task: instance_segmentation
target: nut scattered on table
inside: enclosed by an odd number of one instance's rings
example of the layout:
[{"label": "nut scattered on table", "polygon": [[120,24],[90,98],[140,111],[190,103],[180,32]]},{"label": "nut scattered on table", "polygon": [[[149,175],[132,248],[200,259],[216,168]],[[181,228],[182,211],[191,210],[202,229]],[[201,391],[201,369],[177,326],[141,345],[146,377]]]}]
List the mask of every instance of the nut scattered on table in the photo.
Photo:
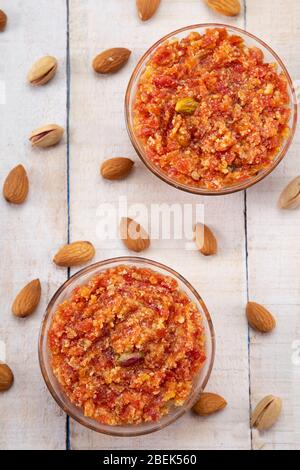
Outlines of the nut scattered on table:
[{"label": "nut scattered on table", "polygon": [[103,178],[110,180],[117,180],[125,178],[131,171],[134,163],[131,159],[123,157],[117,157],[106,160],[102,163],[101,168],[101,174]]},{"label": "nut scattered on table", "polygon": [[12,307],[12,311],[15,316],[23,318],[27,317],[35,311],[40,301],[41,295],[41,285],[39,279],[35,279],[29,283],[19,292],[14,301]]},{"label": "nut scattered on table", "polygon": [[266,430],[273,426],[278,419],[281,413],[282,407],[282,402],[281,398],[272,395],[268,395],[261,400],[257,405],[254,410],[251,417],[251,427],[256,427],[260,431]]},{"label": "nut scattered on table", "polygon": [[33,147],[47,148],[55,145],[59,143],[63,136],[64,132],[63,128],[56,124],[49,124],[37,129],[32,132],[29,139]]},{"label": "nut scattered on table", "polygon": [[284,189],[281,194],[278,203],[279,207],[283,209],[295,209],[299,207],[300,205],[300,176],[298,176],[292,180]]},{"label": "nut scattered on table", "polygon": [[3,187],[3,195],[6,200],[11,203],[16,204],[22,204],[26,199],[28,194],[29,188],[29,182],[27,174],[25,168],[20,164],[12,169],[6,178]]},{"label": "nut scattered on table", "polygon": [[146,21],[150,19],[154,14],[158,8],[160,4],[160,0],[136,0],[136,3],[139,16],[142,21]]},{"label": "nut scattered on table", "polygon": [[11,388],[12,385],[14,380],[13,372],[7,364],[1,363],[0,366],[0,392],[6,391]]},{"label": "nut scattered on table", "polygon": [[104,51],[95,57],[92,64],[94,71],[99,74],[105,74],[114,73],[121,69],[127,62],[130,56],[131,52],[128,48],[112,48]]},{"label": "nut scattered on table", "polygon": [[212,9],[219,13],[220,13],[226,16],[236,16],[240,13],[241,9],[241,5],[239,0],[205,0],[208,6]]},{"label": "nut scattered on table", "polygon": [[2,10],[0,10],[0,32],[4,31],[6,27],[7,23],[7,17],[6,13]]},{"label": "nut scattered on table", "polygon": [[49,56],[44,56],[34,63],[30,70],[28,74],[28,79],[29,83],[35,86],[39,86],[43,85],[47,83],[55,76],[57,69],[57,61],[55,57]]},{"label": "nut scattered on table", "polygon": [[265,333],[272,331],[276,325],[276,321],[274,317],[266,308],[259,304],[255,302],[248,302],[246,308],[246,315],[250,326],[260,332]]},{"label": "nut scattered on table", "polygon": [[201,416],[207,416],[221,410],[225,408],[227,404],[226,400],[221,396],[217,394],[205,392],[201,394],[199,399],[192,408],[195,413]]},{"label": "nut scattered on table", "polygon": [[63,267],[70,267],[80,265],[85,263],[91,260],[95,255],[95,249],[92,243],[88,241],[77,241],[72,243],[64,245],[56,254],[53,260],[56,265]]},{"label": "nut scattered on table", "polygon": [[121,219],[120,226],[120,230],[121,238],[123,242],[128,249],[136,252],[140,252],[150,247],[150,240],[149,236],[142,226],[133,220],[133,219],[125,217]]},{"label": "nut scattered on table", "polygon": [[208,256],[216,254],[218,249],[217,245],[217,241],[211,229],[206,225],[201,223],[197,223],[195,227],[195,238],[196,244],[199,250],[203,255]]}]

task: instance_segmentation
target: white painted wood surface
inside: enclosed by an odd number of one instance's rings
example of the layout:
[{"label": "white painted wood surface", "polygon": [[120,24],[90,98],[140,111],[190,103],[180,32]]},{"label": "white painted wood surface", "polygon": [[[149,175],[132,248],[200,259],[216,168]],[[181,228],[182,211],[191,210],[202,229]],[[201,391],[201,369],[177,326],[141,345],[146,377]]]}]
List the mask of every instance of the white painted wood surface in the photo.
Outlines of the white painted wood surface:
[{"label": "white painted wood surface", "polygon": [[[266,337],[251,332],[250,357],[250,375],[251,401],[253,406],[263,395],[270,393],[277,394],[282,397],[284,405],[282,417],[278,423],[257,441],[254,438],[254,448],[264,443],[267,449],[281,449],[300,448],[300,366],[292,363],[293,342],[300,339],[300,222],[299,211],[281,211],[276,206],[279,192],[292,178],[300,173],[300,136],[299,125],[295,138],[286,158],[271,176],[256,187],[249,189],[247,197],[249,268],[249,292],[250,298],[266,305],[277,317],[278,325],[274,333]],[[294,45],[299,39],[300,3],[292,0],[267,1],[249,0],[247,11],[247,29],[258,35],[272,46],[284,61],[294,81],[299,80],[300,49]]]},{"label": "white painted wood surface", "polygon": [[[31,2],[5,0],[0,5],[7,13],[9,23],[7,29],[0,37],[0,79],[5,86],[5,103],[0,105],[0,137],[1,157],[0,174],[2,183],[12,167],[22,163],[27,170],[30,182],[30,191],[27,202],[20,206],[9,205],[1,195],[0,202],[1,239],[0,340],[5,342],[7,359],[15,375],[15,384],[10,391],[0,396],[0,448],[65,448],[65,418],[45,389],[38,364],[37,341],[41,317],[49,299],[53,292],[66,278],[66,271],[57,270],[50,261],[56,246],[65,242],[67,235],[66,158],[66,146],[65,141],[58,147],[44,152],[31,149],[28,140],[31,130],[51,122],[65,125],[66,115],[66,76],[65,72],[66,50],[66,9],[62,0]],[[14,297],[23,285],[39,276],[42,287],[42,300],[37,312],[28,319],[16,319],[11,313],[11,304]],[[28,69],[35,60],[46,54],[57,56],[60,66],[56,78],[45,88],[32,88],[25,82]]]},{"label": "white painted wood surface", "polygon": [[[7,12],[10,21],[7,31],[0,35],[0,79],[6,88],[6,103],[1,105],[0,147],[1,151],[0,177],[2,182],[11,167],[22,162],[29,172],[31,189],[28,201],[21,207],[11,207],[1,198],[0,209],[2,254],[0,280],[0,338],[7,346],[7,361],[15,371],[16,383],[9,392],[0,396],[0,448],[65,448],[67,440],[72,449],[180,449],[252,449],[300,449],[300,367],[292,363],[292,342],[300,338],[299,307],[300,303],[299,212],[285,213],[275,208],[279,191],[294,176],[300,173],[298,133],[286,159],[270,177],[247,192],[246,204],[247,240],[245,230],[245,193],[219,198],[199,198],[173,189],[150,174],[136,156],[126,132],[123,113],[123,99],[129,77],[140,56],[152,43],[165,34],[184,25],[211,21],[224,22],[244,27],[265,40],[281,55],[295,80],[300,66],[299,38],[300,6],[296,0],[246,0],[246,8],[238,18],[226,18],[212,12],[199,0],[163,0],[157,13],[149,22],[143,23],[137,17],[134,0],[95,0],[15,1],[3,0],[0,7]],[[127,253],[119,241],[102,241],[96,233],[100,222],[99,209],[103,203],[117,204],[119,196],[126,196],[129,203],[141,202],[149,207],[151,203],[204,203],[206,221],[216,232],[220,247],[217,257],[208,258],[184,249],[184,241],[154,242],[146,256],[167,264],[182,273],[201,293],[212,315],[217,335],[217,352],[214,370],[206,389],[222,394],[228,401],[228,408],[219,414],[203,420],[189,414],[165,430],[140,438],[112,438],[94,433],[71,420],[66,432],[66,418],[53,401],[42,381],[37,361],[37,337],[42,313],[49,298],[68,273],[58,269],[50,262],[55,249],[68,238],[68,209],[70,217],[69,240],[88,239],[95,243],[98,260]],[[284,401],[283,416],[274,428],[260,436],[249,430],[249,409],[263,396],[270,393],[278,394]],[[29,319],[18,321],[10,315],[10,305],[14,295],[28,280],[40,276],[44,295],[39,310]],[[244,314],[248,290],[250,298],[268,306],[278,317],[278,329],[267,337],[251,333],[248,352],[248,329]],[[51,121],[64,125],[69,113],[70,134],[61,145],[45,152],[31,150],[26,140],[32,128]],[[107,77],[95,76],[90,65],[95,54],[106,48],[115,46],[129,47],[132,54],[127,66],[116,75]],[[35,59],[45,54],[55,55],[59,60],[59,73],[49,85],[39,89],[30,88],[25,81],[27,69]],[[123,182],[107,183],[99,178],[99,166],[102,160],[114,156],[130,156],[136,163],[133,173]],[[67,90],[66,64],[67,58],[67,3],[69,7],[70,86]],[[247,286],[246,241],[248,245],[249,281]],[[68,91],[70,95],[70,109],[66,111]],[[68,186],[70,190],[69,205],[67,196]],[[69,159],[66,144],[69,139]]]}]

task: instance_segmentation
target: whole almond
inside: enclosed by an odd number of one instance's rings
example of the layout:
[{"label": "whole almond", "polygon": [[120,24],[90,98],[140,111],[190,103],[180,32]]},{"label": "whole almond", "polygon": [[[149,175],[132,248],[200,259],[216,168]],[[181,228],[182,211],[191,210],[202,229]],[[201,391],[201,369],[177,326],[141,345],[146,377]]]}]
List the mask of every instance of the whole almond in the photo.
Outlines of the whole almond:
[{"label": "whole almond", "polygon": [[44,148],[48,147],[53,146],[59,143],[62,138],[64,133],[64,129],[58,125],[54,124],[49,124],[37,129],[32,132],[29,139],[33,147],[37,147]]},{"label": "whole almond", "polygon": [[241,10],[241,5],[239,0],[205,0],[208,6],[217,12],[227,16],[235,16],[239,14]]},{"label": "whole almond", "polygon": [[105,179],[112,180],[116,180],[124,178],[129,174],[133,167],[134,163],[131,159],[127,158],[120,157],[116,157],[107,160],[102,163],[101,170],[101,174]]},{"label": "whole almond", "polygon": [[56,73],[57,69],[57,61],[55,57],[49,56],[44,56],[34,63],[30,70],[28,74],[28,79],[29,83],[35,86],[40,86],[45,84],[53,78]]},{"label": "whole almond", "polygon": [[7,22],[7,16],[3,10],[0,10],[0,31],[2,32],[6,28]]},{"label": "whole almond", "polygon": [[285,188],[282,192],[280,196],[278,204],[280,208],[287,209],[295,209],[299,207],[300,205],[300,176],[298,176],[292,180]]},{"label": "whole almond", "polygon": [[15,316],[23,318],[26,317],[35,311],[40,301],[41,293],[41,287],[39,279],[35,279],[29,283],[19,292],[14,301],[12,305],[12,311]]},{"label": "whole almond", "polygon": [[199,399],[193,407],[193,411],[197,414],[201,416],[206,416],[214,413],[221,410],[226,407],[227,403],[225,399],[221,396],[214,393],[202,393]]},{"label": "whole almond", "polygon": [[65,245],[56,253],[53,260],[56,265],[63,267],[70,267],[80,265],[85,263],[89,261],[93,258],[95,254],[95,249],[91,242],[85,241],[77,241],[72,243]]},{"label": "whole almond", "polygon": [[213,255],[217,253],[217,241],[211,229],[206,225],[205,224],[197,223],[195,229],[195,238],[196,244],[199,250],[203,255],[208,256]]},{"label": "whole almond", "polygon": [[139,16],[142,21],[146,21],[152,17],[158,8],[160,3],[160,0],[136,0],[136,3]]},{"label": "whole almond", "polygon": [[269,332],[273,330],[276,325],[276,321],[272,314],[263,306],[255,302],[248,302],[246,308],[246,315],[249,323],[251,327],[263,333]]},{"label": "whole almond", "polygon": [[120,229],[121,238],[123,242],[128,249],[136,252],[140,252],[146,249],[150,246],[150,241],[149,236],[142,226],[130,218],[121,218]]},{"label": "whole almond", "polygon": [[1,363],[0,366],[0,392],[6,391],[11,388],[12,385],[14,380],[13,372],[7,364]]},{"label": "whole almond", "polygon": [[131,51],[125,48],[112,48],[104,51],[95,57],[92,64],[93,68],[96,73],[103,74],[114,73],[121,69],[126,63],[130,57]]},{"label": "whole almond", "polygon": [[22,165],[18,165],[10,171],[4,183],[3,188],[3,195],[6,200],[11,203],[16,204],[22,204],[25,200],[28,194],[29,188],[29,183],[27,174],[25,169]]},{"label": "whole almond", "polygon": [[278,397],[272,395],[268,395],[261,400],[257,405],[254,410],[251,417],[251,426],[256,428],[260,431],[266,430],[270,428],[277,420],[281,413],[282,407],[282,400]]}]

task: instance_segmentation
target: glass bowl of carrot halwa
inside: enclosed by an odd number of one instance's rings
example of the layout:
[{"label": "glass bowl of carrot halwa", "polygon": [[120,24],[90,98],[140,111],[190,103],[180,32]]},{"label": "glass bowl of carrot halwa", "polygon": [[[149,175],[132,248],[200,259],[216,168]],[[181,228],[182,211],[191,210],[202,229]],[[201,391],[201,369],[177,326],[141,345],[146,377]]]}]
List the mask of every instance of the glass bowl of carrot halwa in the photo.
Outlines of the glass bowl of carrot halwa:
[{"label": "glass bowl of carrot halwa", "polygon": [[214,330],[209,313],[201,297],[187,280],[170,268],[157,262],[142,258],[122,257],[100,262],[83,269],[69,279],[59,288],[48,305],[40,332],[39,355],[41,370],[47,386],[59,406],[69,415],[82,424],[96,431],[110,435],[131,436],[146,434],[160,429],[173,422],[191,408],[208,381],[213,365],[215,346]]},{"label": "glass bowl of carrot halwa", "polygon": [[284,157],[291,143],[296,128],[297,110],[295,90],[287,70],[280,58],[268,45],[253,35],[236,27],[218,24],[205,24],[189,26],[168,34],[152,46],[139,61],[132,75],[126,92],[125,109],[127,127],[131,141],[142,161],[155,175],[176,188],[193,193],[205,195],[223,195],[248,188],[268,175]]}]

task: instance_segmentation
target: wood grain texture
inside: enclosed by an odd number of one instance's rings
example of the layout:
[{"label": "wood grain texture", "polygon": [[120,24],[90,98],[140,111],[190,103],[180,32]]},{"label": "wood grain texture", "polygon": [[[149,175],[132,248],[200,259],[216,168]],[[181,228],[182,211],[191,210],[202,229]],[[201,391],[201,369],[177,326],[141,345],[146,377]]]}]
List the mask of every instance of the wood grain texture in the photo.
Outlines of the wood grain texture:
[{"label": "wood grain texture", "polygon": [[[299,401],[300,379],[300,366],[293,363],[293,342],[300,339],[300,289],[299,285],[300,271],[300,224],[299,211],[284,211],[277,208],[277,202],[280,192],[291,179],[300,174],[300,137],[299,125],[294,140],[284,160],[269,177],[248,191],[247,203],[248,217],[249,287],[249,295],[251,300],[263,303],[277,317],[277,328],[269,336],[263,336],[257,333],[251,333],[250,381],[252,407],[265,395],[270,394],[279,395],[283,400],[283,413],[277,424],[271,429],[258,437],[254,436],[253,447],[257,448],[263,445],[263,449],[300,449],[300,405]],[[263,0],[249,0],[247,4],[247,29],[268,43],[284,61],[293,79],[299,80],[300,51],[295,45],[299,40],[300,3],[292,0]]]},{"label": "wood grain texture", "polygon": [[[243,193],[220,198],[200,198],[171,188],[149,173],[135,154],[127,135],[123,113],[124,94],[131,73],[140,56],[161,36],[188,24],[211,22],[224,22],[243,27],[262,38],[275,49],[284,60],[294,79],[298,79],[300,54],[296,45],[299,40],[300,3],[295,0],[245,0],[246,8],[238,18],[227,18],[213,12],[200,0],[163,0],[155,16],[145,23],[139,20],[134,0],[68,0],[41,0],[37,10],[35,0],[2,0],[1,7],[8,14],[9,22],[0,42],[0,108],[2,117],[0,126],[1,184],[13,166],[21,162],[29,172],[30,194],[24,205],[16,208],[0,198],[0,238],[2,250],[0,281],[0,340],[6,344],[6,359],[16,376],[12,389],[0,396],[0,449],[65,449],[67,437],[73,449],[259,449],[300,449],[300,367],[297,363],[297,347],[300,343],[300,288],[299,211],[281,211],[275,206],[281,189],[300,172],[300,138],[298,130],[288,155],[272,175],[248,191],[245,206]],[[66,436],[66,418],[47,391],[39,370],[37,355],[37,337],[44,308],[57,287],[66,279],[67,271],[52,265],[51,259],[59,247],[68,241],[68,208],[70,217],[70,241],[89,239],[96,247],[96,260],[129,254],[119,239],[103,240],[100,235],[103,224],[102,211],[104,203],[116,208],[120,197],[127,197],[128,204],[141,203],[150,208],[154,203],[204,204],[205,221],[213,230],[218,240],[218,255],[207,258],[185,248],[185,240],[154,240],[145,256],[169,265],[186,277],[202,295],[212,316],[217,336],[216,364],[206,390],[221,394],[228,402],[227,408],[217,415],[204,418],[189,414],[165,430],[139,438],[112,438],[90,431],[70,420],[70,434]],[[253,408],[266,393],[283,397],[283,414],[275,427],[262,434],[249,429],[250,403]],[[70,120],[70,151],[68,159],[66,139],[57,147],[45,151],[31,148],[27,140],[31,130],[53,121],[65,127],[68,112]],[[25,320],[13,318],[9,309],[15,295],[25,283],[38,276],[42,284],[42,300],[37,312]],[[248,293],[251,300],[264,304],[277,317],[277,327],[269,336],[251,332],[248,357],[248,328],[244,317]],[[90,65],[95,55],[105,49],[119,46],[131,49],[133,53],[124,69],[112,76],[97,76]],[[51,83],[38,89],[26,85],[26,75],[34,60],[46,54],[57,56],[59,64],[58,73]],[[126,156],[136,161],[132,173],[123,181],[105,181],[99,177],[100,162],[115,156]],[[67,34],[67,3],[69,4],[70,88],[66,86]],[[119,224],[112,211],[110,224]],[[66,109],[69,92],[71,109]],[[150,229],[153,234],[157,228],[155,222]],[[142,216],[140,222],[148,229]],[[246,259],[246,240],[249,254]],[[70,194],[68,200],[68,173]]]},{"label": "wood grain texture", "polygon": [[[37,343],[41,319],[46,305],[53,292],[66,279],[66,271],[57,269],[51,262],[56,246],[66,241],[67,227],[66,174],[66,148],[64,143],[48,151],[32,150],[27,138],[33,129],[48,122],[58,122],[65,126],[66,112],[65,58],[66,44],[66,11],[64,2],[41,0],[37,9],[35,1],[15,1],[3,0],[0,5],[7,13],[9,22],[5,33],[1,34],[0,49],[0,80],[5,86],[6,93],[0,105],[1,118],[0,131],[1,164],[0,171],[1,186],[8,171],[17,164],[22,163],[27,169],[30,182],[30,189],[27,201],[19,207],[11,206],[0,196],[1,250],[0,294],[0,340],[6,344],[6,360],[14,372],[15,380],[13,387],[0,397],[0,449],[65,449],[65,417],[55,404],[45,386],[38,366]],[[28,319],[18,319],[11,314],[11,304],[18,291],[30,280],[39,277],[42,282],[42,299],[37,311]],[[57,75],[52,82],[41,89],[32,88],[26,82],[26,76],[29,68],[36,59],[48,53],[58,57],[59,67]]]},{"label": "wood grain texture", "polygon": [[[101,223],[100,210],[104,202],[116,205],[120,196],[127,196],[128,204],[137,203],[147,204],[148,209],[152,203],[181,203],[204,204],[205,220],[214,230],[219,240],[219,255],[208,259],[195,252],[185,251],[185,242],[176,240],[164,241],[154,240],[151,247],[144,255],[167,264],[182,273],[202,294],[213,317],[217,336],[217,354],[214,371],[207,388],[224,396],[229,402],[228,408],[218,415],[205,420],[189,414],[167,429],[141,438],[112,438],[89,431],[72,421],[70,440],[72,449],[182,448],[193,449],[216,448],[235,448],[244,449],[250,447],[248,376],[247,329],[242,307],[246,302],[243,193],[224,198],[200,198],[173,189],[149,173],[135,154],[126,132],[123,111],[125,90],[131,73],[139,58],[150,45],[166,33],[188,24],[214,20],[215,16],[199,0],[178,1],[164,0],[156,15],[148,23],[142,23],[136,15],[135,2],[128,0],[106,2],[100,6],[97,0],[70,0],[71,71],[71,106],[70,113],[72,136],[70,150],[71,200],[71,240],[90,238],[97,248],[97,260],[128,254],[120,240],[102,241],[96,234]],[[91,69],[91,62],[94,56],[104,48],[124,46],[133,51],[127,66],[117,74],[107,77],[96,76]],[[127,180],[116,182],[109,182],[99,178],[99,166],[103,160],[115,156],[126,156],[135,160],[135,168]],[[233,24],[243,26],[243,16],[229,21]],[[111,24],[122,24],[122,28],[114,28]]]}]

